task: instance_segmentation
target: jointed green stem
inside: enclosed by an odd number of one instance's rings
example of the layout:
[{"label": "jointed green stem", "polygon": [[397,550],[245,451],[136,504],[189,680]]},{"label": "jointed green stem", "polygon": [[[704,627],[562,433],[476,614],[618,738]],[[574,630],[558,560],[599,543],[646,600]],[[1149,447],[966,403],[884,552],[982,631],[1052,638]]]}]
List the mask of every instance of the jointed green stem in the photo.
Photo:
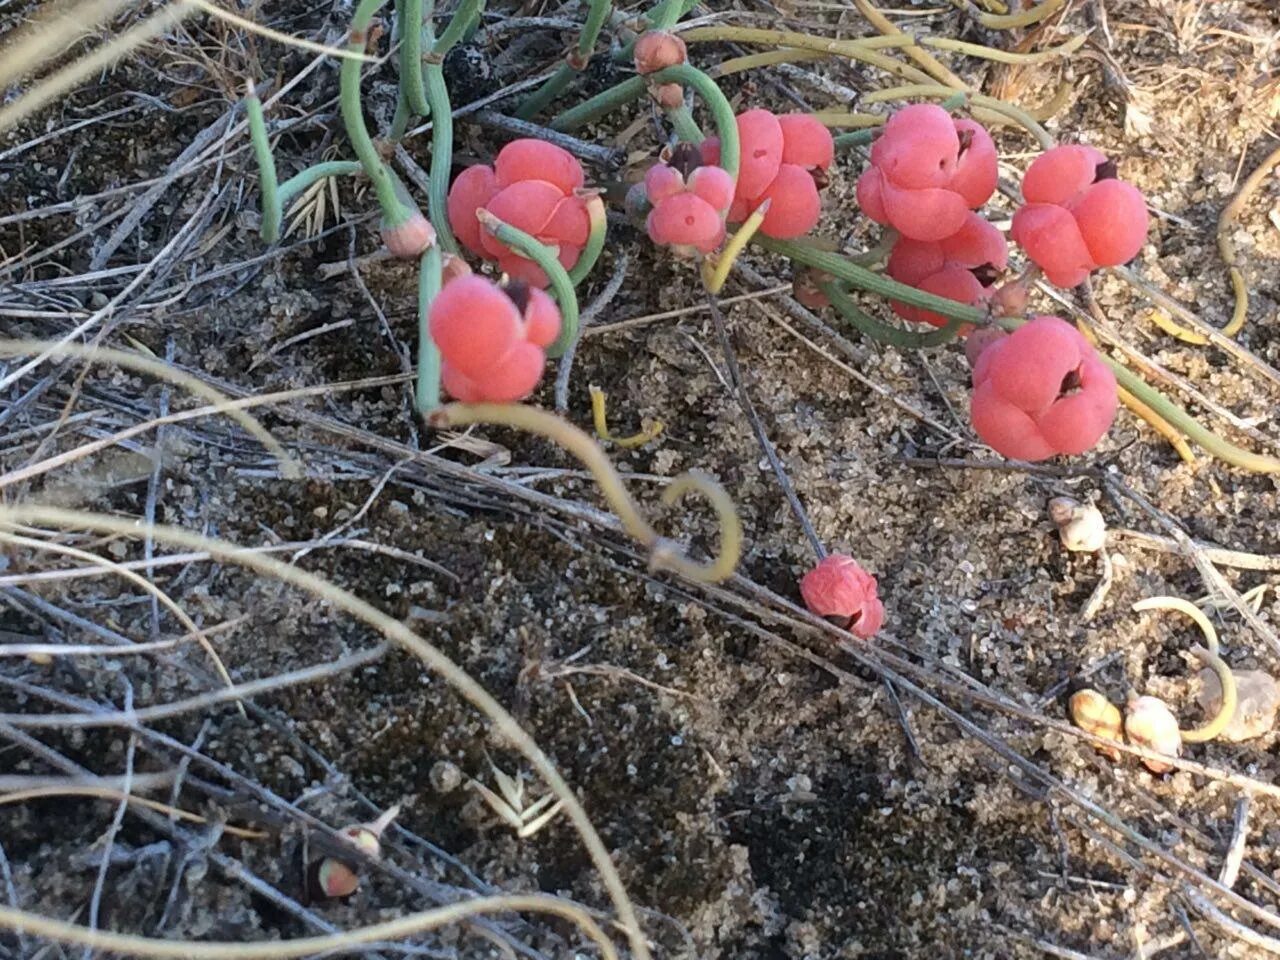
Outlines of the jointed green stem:
[{"label": "jointed green stem", "polygon": [[563,62],[546,82],[521,103],[515,114],[518,119],[531,120],[557,99],[589,61],[602,28],[609,15],[612,5],[610,0],[591,0],[587,16],[574,51],[574,59]]},{"label": "jointed green stem", "polygon": [[397,96],[397,103],[388,135],[388,139],[393,142],[398,143],[402,140],[406,132],[410,118],[410,110],[405,92],[402,85]]},{"label": "jointed green stem", "polygon": [[671,110],[667,111],[667,115],[678,138],[682,141],[696,144],[702,142],[705,137],[688,107],[684,103]]},{"label": "jointed green stem", "polygon": [[591,57],[603,26],[609,16],[612,6],[611,0],[590,0],[590,4],[585,22],[579,37],[577,48],[578,55],[584,64]]},{"label": "jointed green stem", "polygon": [[461,0],[446,28],[432,46],[431,57],[443,59],[453,47],[464,39],[475,21],[480,17],[485,5],[485,0]]},{"label": "jointed green stem", "polygon": [[903,349],[917,349],[941,346],[955,339],[965,325],[964,321],[950,318],[945,327],[932,329],[926,332],[919,332],[902,329],[884,323],[861,310],[849,297],[837,282],[818,285],[839,313],[867,336],[877,341]]},{"label": "jointed green stem", "polygon": [[667,68],[649,75],[647,79],[654,84],[678,83],[687,88],[691,87],[700,96],[712,115],[720,141],[720,166],[736,180],[740,163],[740,147],[736,122],[732,107],[715,82],[703,72],[687,63]]},{"label": "jointed green stem", "polygon": [[880,133],[880,127],[872,127],[838,135],[833,138],[836,150],[844,150],[859,146],[866,146],[871,144]]},{"label": "jointed green stem", "polygon": [[440,386],[441,360],[439,351],[430,333],[428,321],[430,306],[441,288],[442,280],[442,258],[440,246],[437,242],[428,247],[421,257],[418,284],[418,344],[417,377],[415,392],[415,409],[420,414],[425,414],[440,404]]},{"label": "jointed green stem", "polygon": [[613,110],[639,98],[645,94],[647,87],[646,77],[636,76],[630,78],[566,111],[555,117],[549,125],[552,129],[563,132],[571,132],[606,115]]},{"label": "jointed green stem", "polygon": [[276,169],[266,128],[262,105],[254,89],[250,84],[246,100],[246,111],[252,145],[259,169],[262,212],[261,238],[266,243],[274,243],[279,239],[283,213],[283,202],[279,194]]},{"label": "jointed green stem", "polygon": [[562,322],[560,335],[547,349],[547,357],[559,358],[577,338],[579,331],[579,309],[573,282],[553,251],[532,236],[504,222],[481,207],[476,213],[483,227],[499,241],[536,263],[547,275],[550,281],[551,290],[559,304]]},{"label": "jointed green stem", "polygon": [[1264,473],[1280,473],[1280,460],[1253,452],[1232,444],[1201,424],[1185,410],[1152,387],[1128,368],[1105,355],[1100,355],[1114,372],[1120,385],[1139,400],[1155,411],[1158,415],[1217,458],[1250,471]]},{"label": "jointed green stem", "polygon": [[590,232],[586,243],[575,265],[568,273],[571,283],[576,287],[588,276],[594,267],[604,247],[607,231],[607,217],[602,199],[597,195],[587,200],[586,206],[590,221]]},{"label": "jointed green stem", "polygon": [[428,203],[430,218],[437,234],[437,241],[446,253],[457,253],[458,245],[448,222],[447,211],[447,197],[452,163],[453,141],[453,124],[452,109],[443,72],[443,60],[451,48],[462,39],[483,8],[483,0],[462,0],[445,30],[434,43],[425,70],[426,95],[432,122],[432,154],[429,178]]},{"label": "jointed green stem", "polygon": [[303,192],[318,181],[328,177],[359,174],[364,169],[358,161],[328,161],[312,165],[279,185],[279,202],[282,209],[287,206],[294,197]]},{"label": "jointed green stem", "polygon": [[429,215],[437,234],[437,242],[449,253],[457,253],[458,246],[449,224],[447,213],[447,199],[452,162],[453,138],[452,111],[441,63],[429,62],[425,68],[426,91],[432,117],[432,153],[429,177],[428,202]]},{"label": "jointed green stem", "polygon": [[[340,70],[340,110],[353,148],[373,186],[387,226],[391,228],[401,226],[414,213],[397,198],[390,173],[381,158],[369,135],[363,115],[360,86],[361,78],[361,61],[354,58],[344,58]],[[386,0],[360,0],[352,19],[347,49],[363,54],[366,43],[366,32],[374,16],[384,4]]]},{"label": "jointed green stem", "polygon": [[408,108],[417,115],[424,116],[429,112],[426,96],[422,68],[422,36],[424,21],[423,0],[402,0],[401,16],[400,81],[400,91]]},{"label": "jointed green stem", "polygon": [[829,274],[860,289],[913,306],[921,307],[946,317],[978,325],[987,323],[987,315],[977,308],[910,287],[873,272],[836,253],[820,250],[801,241],[774,239],[758,234],[753,241],[765,249]]}]

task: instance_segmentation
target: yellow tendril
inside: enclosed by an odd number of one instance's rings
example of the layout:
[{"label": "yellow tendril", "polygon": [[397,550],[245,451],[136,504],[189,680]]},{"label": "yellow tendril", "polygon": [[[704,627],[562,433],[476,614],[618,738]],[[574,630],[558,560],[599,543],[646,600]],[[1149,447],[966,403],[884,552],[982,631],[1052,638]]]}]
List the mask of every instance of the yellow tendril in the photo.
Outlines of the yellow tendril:
[{"label": "yellow tendril", "polygon": [[762,67],[780,64],[805,62],[826,59],[830,54],[810,50],[783,48],[732,58],[710,68],[706,72],[711,78],[718,78]]},{"label": "yellow tendril", "polygon": [[616,437],[609,430],[607,419],[607,401],[605,392],[595,385],[590,385],[589,390],[592,409],[593,424],[598,437],[624,449],[637,448],[653,440],[663,432],[665,425],[659,420],[643,420],[641,431],[629,437]]},{"label": "yellow tendril", "polygon": [[692,560],[675,544],[659,535],[635,504],[608,458],[590,435],[549,412],[522,404],[467,404],[453,403],[440,408],[430,414],[429,421],[435,427],[456,427],[479,423],[514,427],[551,440],[578,459],[590,472],[627,533],[650,551],[650,568],[671,570],[692,581],[703,583],[721,582],[732,574],[740,556],[743,538],[741,522],[731,499],[722,485],[708,475],[694,471],[675,478],[664,493],[663,502],[670,504],[686,492],[697,491],[707,498],[717,516],[720,532],[720,549],[714,560],[706,565]]},{"label": "yellow tendril", "polygon": [[839,128],[862,129],[884,125],[887,118],[883,115],[835,110],[815,112],[812,116],[825,126]]},{"label": "yellow tendril", "polygon": [[1024,65],[1034,65],[1047,63],[1070,55],[1080,48],[1088,38],[1088,34],[1079,34],[1060,46],[1029,53],[1018,53],[998,49],[951,38],[925,37],[920,38],[919,42],[927,46],[953,51],[967,56],[1009,64]]},{"label": "yellow tendril", "polygon": [[[913,45],[905,50],[906,55],[920,66],[925,72],[938,81],[959,90],[969,90],[968,85],[928,52]],[[858,9],[870,23],[886,37],[908,36],[895,25],[877,8],[868,0],[853,0]]]},{"label": "yellow tendril", "polygon": [[1065,5],[1066,0],[1045,0],[1040,5],[1017,13],[1005,14],[982,13],[978,17],[979,22],[984,26],[990,29],[1006,30],[1029,26],[1040,22],[1046,19]]},{"label": "yellow tendril", "polygon": [[1193,647],[1191,652],[1217,674],[1222,690],[1222,701],[1218,714],[1201,727],[1179,731],[1184,742],[1207,742],[1219,736],[1230,722],[1237,708],[1238,696],[1234,675],[1219,653],[1219,642],[1216,630],[1202,610],[1185,599],[1171,596],[1159,596],[1140,601],[1133,606],[1134,611],[1159,610],[1173,610],[1182,613],[1192,619],[1203,633],[1208,648]]},{"label": "yellow tendril", "polygon": [[717,296],[722,289],[738,257],[759,229],[772,203],[772,199],[766,199],[751,214],[729,241],[722,252],[717,256],[709,256],[703,262],[701,271],[704,285],[708,292]]}]

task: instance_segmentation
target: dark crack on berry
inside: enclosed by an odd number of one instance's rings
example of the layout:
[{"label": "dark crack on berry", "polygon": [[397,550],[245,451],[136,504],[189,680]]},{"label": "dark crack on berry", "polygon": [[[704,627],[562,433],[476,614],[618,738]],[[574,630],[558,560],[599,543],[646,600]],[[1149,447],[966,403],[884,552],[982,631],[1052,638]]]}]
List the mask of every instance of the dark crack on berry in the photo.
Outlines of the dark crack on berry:
[{"label": "dark crack on berry", "polygon": [[988,287],[994,284],[999,276],[999,271],[990,263],[985,263],[976,267],[970,268],[971,273],[983,287]]},{"label": "dark crack on berry", "polygon": [[970,148],[974,138],[973,130],[964,130],[959,132],[959,147],[958,156],[962,156],[966,150]]},{"label": "dark crack on berry", "polygon": [[1058,398],[1065,397],[1076,393],[1083,389],[1083,384],[1078,367],[1068,372],[1063,378],[1059,388]]},{"label": "dark crack on berry", "polygon": [[504,292],[516,307],[521,316],[524,315],[529,305],[531,294],[529,284],[523,280],[509,278],[504,284],[502,288]]},{"label": "dark crack on berry", "polygon": [[816,167],[808,170],[815,184],[816,188],[820,191],[827,188],[831,182],[827,171]]},{"label": "dark crack on berry", "polygon": [[1115,162],[1111,160],[1106,160],[1096,165],[1094,181],[1096,183],[1103,180],[1118,179],[1118,171]]},{"label": "dark crack on berry", "polygon": [[696,145],[688,142],[681,142],[672,149],[669,164],[674,169],[687,181],[692,172],[702,165],[700,150]]}]

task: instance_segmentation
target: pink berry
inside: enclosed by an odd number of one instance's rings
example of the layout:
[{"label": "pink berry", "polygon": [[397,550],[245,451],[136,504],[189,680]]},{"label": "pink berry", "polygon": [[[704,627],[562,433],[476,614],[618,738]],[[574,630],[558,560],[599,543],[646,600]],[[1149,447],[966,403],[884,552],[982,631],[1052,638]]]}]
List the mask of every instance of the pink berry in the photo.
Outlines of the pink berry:
[{"label": "pink berry", "polygon": [[1098,167],[1106,163],[1107,158],[1100,151],[1086,145],[1067,145],[1049,149],[1034,160],[1025,173],[1022,185],[1023,196],[1028,203],[1065,204],[1095,182]]},{"label": "pink berry", "polygon": [[1129,184],[1114,178],[1114,166],[1093,147],[1078,145],[1054,148],[1041,155],[1029,167],[1023,181],[1024,206],[1014,213],[1011,235],[1056,286],[1071,287],[1083,282],[1094,269],[1119,265],[1133,258],[1144,244],[1150,220],[1142,193]]},{"label": "pink berry", "polygon": [[994,191],[997,179],[997,157],[993,141],[982,126],[968,119],[955,119],[935,105],[917,104],[896,111],[871,149],[871,165],[857,181],[858,204],[871,219],[892,226],[910,240],[939,241],[961,228],[967,210],[982,206]]},{"label": "pink berry", "polygon": [[563,195],[568,195],[584,185],[584,173],[580,163],[572,154],[560,147],[538,140],[526,138],[513,141],[501,149],[495,159],[494,168],[499,187],[507,187],[517,182],[529,180],[542,180],[555,185]]},{"label": "pink berry", "polygon": [[456,279],[444,286],[432,304],[429,315],[430,333],[441,354],[443,386],[450,395],[465,402],[515,402],[532,392],[541,377],[545,363],[544,349],[560,334],[560,311],[544,291],[515,282],[505,290],[476,274]]},{"label": "pink berry", "polygon": [[723,239],[725,232],[722,214],[700,197],[692,193],[684,192],[664,199],[650,211],[646,223],[649,236],[656,244],[670,246],[681,254],[709,253],[715,250]]},{"label": "pink berry", "polygon": [[[984,304],[990,296],[997,273],[1007,266],[1007,248],[1003,235],[990,223],[974,212],[968,212],[963,225],[956,233],[940,241],[929,243],[903,237],[896,241],[885,270],[892,279],[927,292],[972,305]],[[942,327],[949,321],[943,315],[894,302],[893,310],[906,319]]]},{"label": "pink berry", "polygon": [[1114,375],[1083,336],[1071,325],[1055,317],[1037,317],[1005,338],[998,339],[981,351],[974,368],[971,416],[974,429],[985,442],[1006,457],[1036,461],[1058,454],[1081,454],[1094,446],[1111,425],[1117,408],[1117,389]]},{"label": "pink berry", "polygon": [[450,224],[456,236],[472,253],[483,257],[487,255],[482,243],[483,230],[476,217],[476,211],[485,206],[499,189],[493,169],[486,165],[477,164],[467,168],[454,181],[447,198],[447,213]]},{"label": "pink berry", "polygon": [[828,128],[810,114],[786,114],[777,117],[783,136],[783,149],[780,161],[785,164],[793,164],[808,169],[827,170],[834,161],[834,141]]},{"label": "pink berry", "polygon": [[645,192],[649,203],[655,205],[665,199],[678,193],[684,192],[686,187],[685,178],[671,165],[664,163],[656,163],[646,172],[644,183]]},{"label": "pink berry", "polygon": [[[486,204],[486,209],[500,220],[529,234],[545,244],[557,248],[559,261],[567,270],[575,264],[590,231],[590,223],[584,201],[576,196],[566,196],[550,182],[541,180],[523,180],[501,190]],[[480,239],[488,257],[497,261],[505,273],[544,288],[550,282],[543,270],[533,262],[505,246],[486,231]]]},{"label": "pink berry", "polygon": [[687,177],[688,190],[701,198],[718,211],[722,212],[727,211],[733,199],[735,183],[728,173],[718,166],[700,166]]},{"label": "pink berry", "polygon": [[841,554],[830,554],[800,580],[800,591],[807,608],[817,616],[838,620],[858,637],[871,638],[883,624],[884,608],[877,595],[877,580],[868,573],[851,557]]},{"label": "pink berry", "polygon": [[644,75],[687,62],[687,50],[685,42],[677,35],[663,31],[647,31],[636,40],[634,48],[635,66],[638,73]]},{"label": "pink berry", "polygon": [[760,197],[777,175],[782,162],[783,144],[783,132],[777,117],[767,110],[759,108],[747,111],[736,118],[740,144],[740,166],[736,190],[737,196],[746,199],[754,199]]},{"label": "pink berry", "polygon": [[776,176],[756,205],[766,200],[770,201],[770,207],[764,217],[760,229],[765,235],[779,239],[791,239],[802,236],[812,230],[819,220],[821,209],[821,201],[817,187],[811,174],[803,167],[791,164],[782,164]]}]

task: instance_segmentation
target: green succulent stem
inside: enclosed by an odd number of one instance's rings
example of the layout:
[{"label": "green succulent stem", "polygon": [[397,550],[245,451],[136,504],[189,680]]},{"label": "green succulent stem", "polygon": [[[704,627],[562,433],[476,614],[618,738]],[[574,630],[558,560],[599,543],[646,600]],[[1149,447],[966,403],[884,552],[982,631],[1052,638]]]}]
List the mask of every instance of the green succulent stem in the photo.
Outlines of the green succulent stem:
[{"label": "green succulent stem", "polygon": [[469,32],[484,10],[485,0],[461,0],[445,29],[434,43],[431,50],[431,59],[443,59],[453,47],[466,38]]},{"label": "green succulent stem", "polygon": [[544,83],[520,104],[514,115],[519,119],[531,120],[552,104],[565,90],[588,63],[593,52],[604,24],[608,18],[612,8],[611,0],[591,0],[585,21],[574,50]]},{"label": "green succulent stem", "polygon": [[687,105],[683,104],[667,111],[667,115],[679,140],[695,144],[701,143],[705,137]]},{"label": "green succulent stem", "polygon": [[424,22],[423,0],[401,0],[400,92],[401,98],[396,106],[398,114],[400,101],[405,104],[407,109],[420,116],[428,115],[429,109],[426,97],[422,63],[422,38]]},{"label": "green succulent stem", "polygon": [[902,349],[925,349],[944,345],[954,340],[966,325],[964,321],[949,317],[946,326],[922,332],[903,329],[885,323],[871,316],[859,308],[837,282],[818,284],[820,288],[841,316],[854,325],[860,332],[877,341]]},{"label": "green succulent stem", "polygon": [[857,147],[870,145],[880,133],[881,127],[872,127],[838,135],[833,138],[834,145],[837,151],[851,149]]},{"label": "green succulent stem", "polygon": [[780,240],[757,234],[753,242],[769,251],[828,274],[850,285],[874,294],[912,306],[921,307],[946,317],[977,325],[989,323],[986,313],[977,308],[913,288],[871,271],[841,255],[819,249],[800,240]]},{"label": "green succulent stem", "polygon": [[415,390],[415,410],[423,415],[439,406],[441,389],[441,359],[439,351],[430,333],[429,324],[430,307],[442,287],[442,253],[439,243],[434,243],[421,255],[418,282],[418,343],[417,376]]},{"label": "green succulent stem", "polygon": [[552,129],[562,132],[572,132],[606,115],[614,110],[643,96],[647,88],[646,77],[634,76],[560,114],[553,118],[549,125]]},{"label": "green succulent stem", "polygon": [[548,276],[552,293],[558,302],[561,313],[561,331],[559,337],[546,349],[547,357],[559,358],[577,338],[579,330],[579,309],[573,282],[553,251],[534,237],[504,222],[482,207],[476,214],[483,228],[491,234],[500,242],[536,263]]},{"label": "green succulent stem", "polygon": [[354,175],[363,172],[363,166],[357,161],[326,161],[308,167],[279,185],[279,201],[282,209],[288,205],[292,199],[319,181],[328,177]]},{"label": "green succulent stem", "polygon": [[590,223],[590,230],[587,241],[575,265],[568,272],[569,278],[574,287],[580,285],[592,271],[603,250],[607,235],[607,216],[604,203],[597,193],[586,200],[586,208]]},{"label": "green succulent stem", "polygon": [[246,111],[252,146],[259,169],[262,212],[261,238],[266,244],[274,243],[279,239],[283,214],[283,203],[278,188],[277,173],[266,128],[263,107],[251,82],[246,95]]},{"label": "green succulent stem", "polygon": [[[414,211],[402,204],[396,194],[391,174],[370,137],[363,114],[361,95],[361,61],[353,57],[343,58],[340,70],[340,111],[353,149],[373,185],[386,225],[391,228],[399,227],[412,216]],[[347,49],[354,53],[363,53],[366,43],[367,31],[374,17],[387,0],[360,0],[352,17]]]}]

